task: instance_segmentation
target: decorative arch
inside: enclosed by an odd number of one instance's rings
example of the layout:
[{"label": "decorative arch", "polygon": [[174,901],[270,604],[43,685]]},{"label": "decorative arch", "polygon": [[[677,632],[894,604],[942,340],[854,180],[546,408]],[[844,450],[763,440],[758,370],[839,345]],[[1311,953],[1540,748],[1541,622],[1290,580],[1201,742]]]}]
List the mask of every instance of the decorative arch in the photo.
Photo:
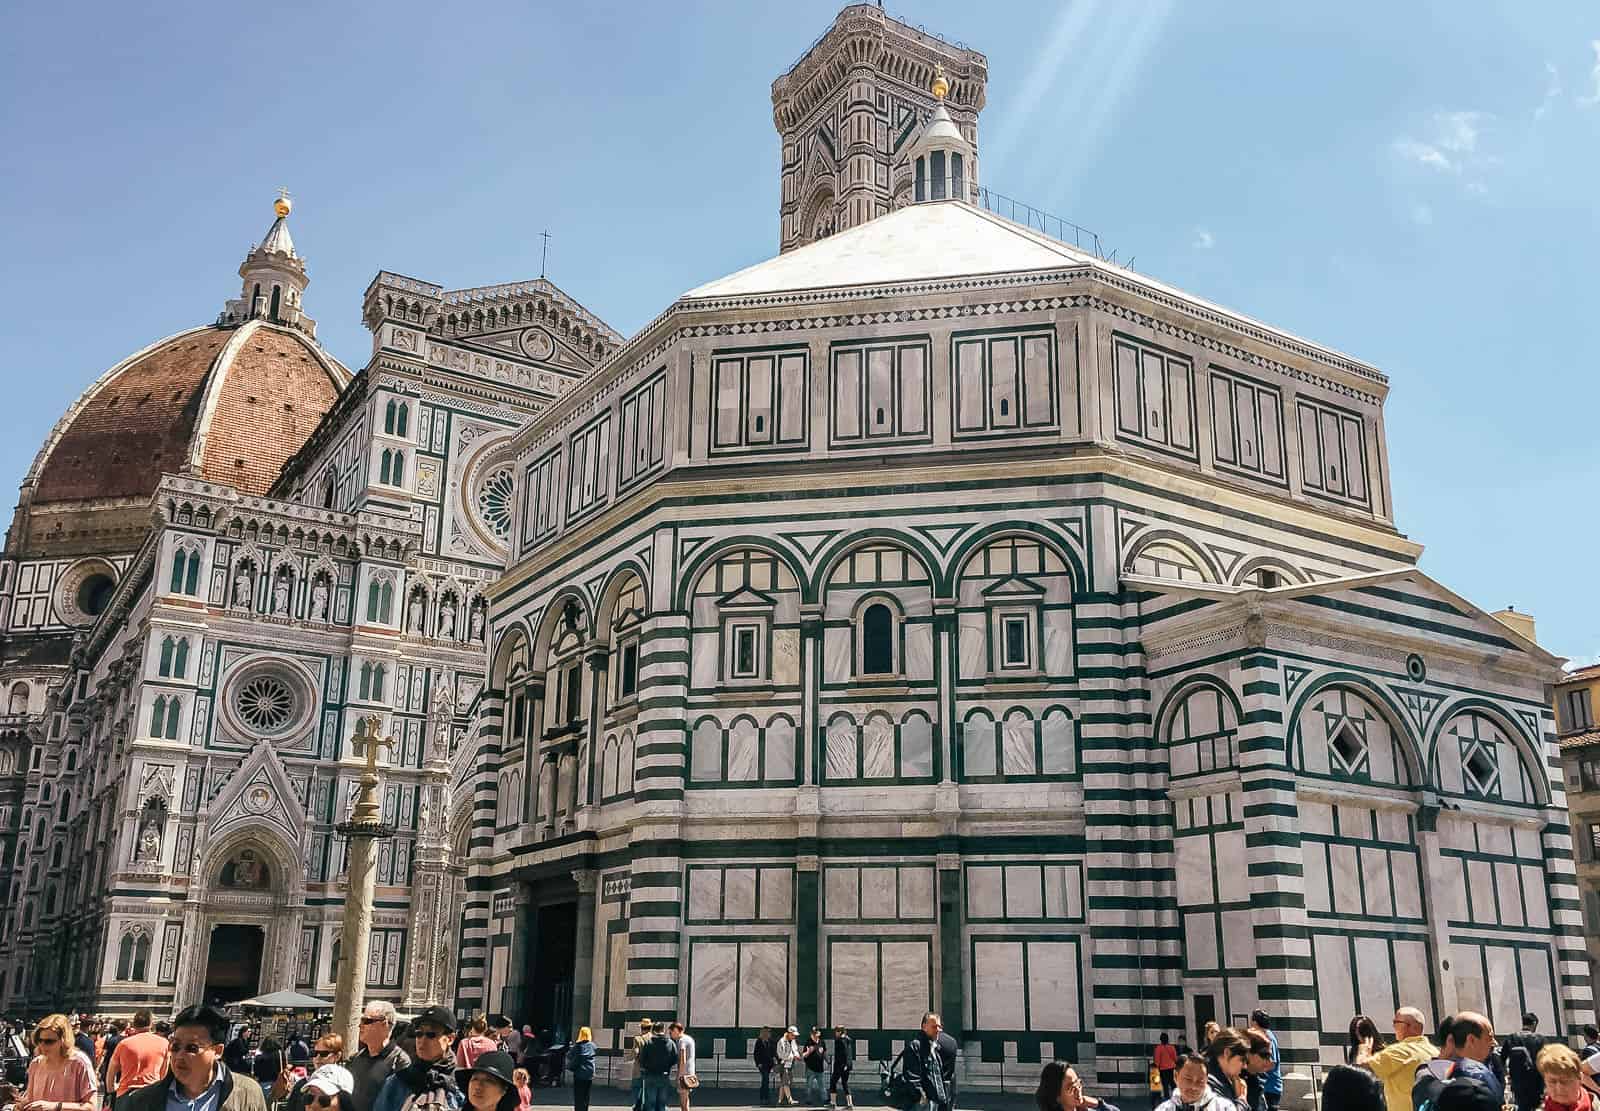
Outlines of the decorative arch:
[{"label": "decorative arch", "polygon": [[1297,769],[1298,765],[1293,747],[1299,738],[1299,725],[1301,716],[1312,699],[1330,687],[1344,687],[1352,689],[1383,717],[1405,761],[1405,770],[1414,788],[1427,782],[1425,775],[1426,767],[1418,738],[1408,725],[1403,712],[1388,690],[1368,677],[1352,672],[1333,672],[1311,680],[1297,696],[1288,715],[1284,755],[1286,767]]},{"label": "decorative arch", "polygon": [[1426,741],[1425,783],[1435,784],[1439,773],[1439,744],[1447,725],[1460,715],[1466,713],[1479,714],[1489,719],[1505,733],[1534,788],[1536,798],[1526,805],[1548,806],[1551,801],[1551,784],[1539,743],[1529,735],[1525,725],[1493,701],[1477,696],[1467,696],[1440,707]]},{"label": "decorative arch", "polygon": [[[1185,678],[1168,693],[1156,715],[1154,734],[1167,754],[1169,778],[1211,773],[1236,765],[1235,737],[1243,715],[1242,705],[1229,684],[1213,675],[1196,675]],[[1209,705],[1202,700],[1205,695],[1213,695],[1216,700]]]},{"label": "decorative arch", "polygon": [[305,869],[297,851],[287,842],[276,828],[262,824],[254,824],[229,832],[200,850],[199,883],[202,901],[219,890],[222,870],[236,852],[251,847],[265,857],[270,871],[270,886],[262,893],[278,905],[298,903],[304,899]]},{"label": "decorative arch", "polygon": [[874,528],[852,533],[829,546],[817,560],[815,576],[809,580],[801,578],[803,597],[808,602],[815,603],[821,599],[834,572],[842,561],[864,547],[896,547],[916,558],[921,565],[930,587],[940,583],[940,566],[936,556],[925,542],[914,536],[901,530],[886,528]]},{"label": "decorative arch", "polygon": [[1250,585],[1245,581],[1260,571],[1269,570],[1278,573],[1285,581],[1285,585],[1303,583],[1306,577],[1298,570],[1282,559],[1274,556],[1258,556],[1242,562],[1234,571],[1232,581],[1233,585]]},{"label": "decorative arch", "polygon": [[628,588],[630,575],[636,580],[643,592],[644,601],[643,610],[646,615],[652,612],[650,600],[650,586],[648,573],[637,561],[629,559],[622,561],[612,568],[600,590],[595,605],[597,635],[608,638],[614,617],[613,610],[624,590]]},{"label": "decorative arch", "polygon": [[1172,713],[1197,687],[1211,687],[1217,690],[1226,700],[1235,716],[1235,720],[1242,718],[1243,710],[1242,705],[1232,688],[1225,680],[1213,675],[1203,674],[1185,677],[1167,693],[1154,719],[1154,735],[1165,743],[1170,731]]},{"label": "decorative arch", "polygon": [[1077,550],[1061,536],[1040,528],[1029,522],[1008,521],[990,524],[971,532],[950,554],[940,582],[940,596],[948,597],[954,594],[963,572],[975,553],[991,543],[1011,536],[1022,537],[1042,543],[1063,561],[1071,581],[1071,589],[1074,597],[1086,591],[1089,580],[1084,564]]},{"label": "decorative arch", "polygon": [[[1157,529],[1141,533],[1124,556],[1121,566],[1123,573],[1132,573],[1136,561],[1142,558],[1152,558],[1150,554],[1155,550],[1164,547],[1186,558],[1204,582],[1216,584],[1225,581],[1217,564],[1193,539],[1174,530]],[[1177,581],[1187,581],[1178,576],[1172,576],[1158,574],[1150,577],[1173,578]]]},{"label": "decorative arch", "polygon": [[681,572],[673,600],[674,607],[681,610],[687,608],[695,587],[707,568],[731,552],[746,549],[760,551],[773,557],[788,570],[795,579],[803,599],[815,596],[806,594],[809,580],[803,566],[791,551],[767,538],[740,536],[711,542],[695,552]]},{"label": "decorative arch", "polygon": [[560,626],[567,618],[569,603],[575,603],[579,616],[576,632],[585,643],[595,636],[593,608],[582,590],[574,585],[567,585],[557,591],[538,620],[537,630],[531,642],[530,667],[535,672],[543,671],[549,664],[550,647]]},{"label": "decorative arch", "polygon": [[511,677],[511,670],[520,653],[524,668],[530,667],[529,652],[530,637],[520,624],[512,627],[502,634],[496,643],[490,668],[490,688],[504,692]]}]

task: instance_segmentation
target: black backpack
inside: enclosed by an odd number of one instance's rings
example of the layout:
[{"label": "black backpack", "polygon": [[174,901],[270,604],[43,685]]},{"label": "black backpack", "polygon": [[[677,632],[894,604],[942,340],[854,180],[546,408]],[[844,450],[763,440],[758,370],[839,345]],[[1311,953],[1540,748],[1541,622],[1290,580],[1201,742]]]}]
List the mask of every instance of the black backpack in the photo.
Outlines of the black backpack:
[{"label": "black backpack", "polygon": [[665,1035],[657,1035],[650,1038],[641,1049],[639,1060],[642,1072],[658,1075],[666,1075],[677,1062],[677,1054],[670,1040]]}]

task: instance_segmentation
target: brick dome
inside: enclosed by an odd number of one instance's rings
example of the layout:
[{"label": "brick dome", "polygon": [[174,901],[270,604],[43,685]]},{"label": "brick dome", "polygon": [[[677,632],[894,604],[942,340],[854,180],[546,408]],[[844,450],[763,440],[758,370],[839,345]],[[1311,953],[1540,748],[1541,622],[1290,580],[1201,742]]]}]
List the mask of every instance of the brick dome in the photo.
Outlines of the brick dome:
[{"label": "brick dome", "polygon": [[91,385],[59,421],[39,453],[24,485],[34,505],[150,497],[163,473],[189,473],[254,494],[265,494],[286,461],[301,447],[351,377],[348,371],[301,331],[255,318],[239,325],[199,327],[169,337],[124,360]]}]

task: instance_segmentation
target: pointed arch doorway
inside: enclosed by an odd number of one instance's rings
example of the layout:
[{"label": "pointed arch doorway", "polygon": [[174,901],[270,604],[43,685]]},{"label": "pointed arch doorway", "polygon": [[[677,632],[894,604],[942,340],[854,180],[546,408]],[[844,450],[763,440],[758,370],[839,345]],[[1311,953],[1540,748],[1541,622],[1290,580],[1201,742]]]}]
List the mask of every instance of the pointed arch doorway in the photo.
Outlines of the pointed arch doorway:
[{"label": "pointed arch doorway", "polygon": [[265,950],[265,930],[261,925],[228,923],[215,926],[211,933],[206,962],[203,999],[211,1005],[233,1003],[260,994],[262,961]]}]

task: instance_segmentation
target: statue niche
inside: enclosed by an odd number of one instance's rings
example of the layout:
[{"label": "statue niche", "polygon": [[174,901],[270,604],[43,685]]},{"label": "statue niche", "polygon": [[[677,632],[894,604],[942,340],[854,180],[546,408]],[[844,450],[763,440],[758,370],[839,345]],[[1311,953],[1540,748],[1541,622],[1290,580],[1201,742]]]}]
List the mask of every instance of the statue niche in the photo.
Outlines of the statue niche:
[{"label": "statue niche", "polygon": [[234,854],[223,866],[218,882],[220,887],[234,890],[257,891],[268,890],[271,885],[269,868],[256,849],[244,848]]}]

